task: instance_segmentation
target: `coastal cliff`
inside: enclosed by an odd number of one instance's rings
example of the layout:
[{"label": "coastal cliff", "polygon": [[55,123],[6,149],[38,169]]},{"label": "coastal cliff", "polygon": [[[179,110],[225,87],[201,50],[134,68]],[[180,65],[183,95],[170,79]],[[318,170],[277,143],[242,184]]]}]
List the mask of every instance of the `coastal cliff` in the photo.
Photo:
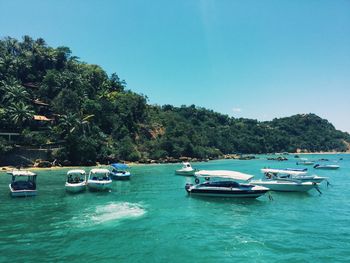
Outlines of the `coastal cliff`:
[{"label": "coastal cliff", "polygon": [[[184,156],[198,160],[221,158],[226,154],[244,154],[282,152],[295,152],[299,149],[304,152],[328,152],[332,151],[343,152],[349,150],[350,135],[335,129],[332,124],[314,114],[299,114],[289,117],[260,122],[256,120],[241,118],[235,118],[193,105],[177,107],[170,105],[150,105],[147,101],[147,97],[128,90],[125,82],[115,73],[109,76],[100,66],[88,64],[77,59],[68,47],[51,47],[41,38],[35,40],[25,35],[21,41],[11,38],[5,38],[0,41],[0,156],[16,153],[24,149],[37,149],[46,152],[47,160],[66,165],[93,165],[97,162],[106,163],[117,161],[152,162],[152,160],[180,160]],[[29,155],[24,158],[33,162]]]}]

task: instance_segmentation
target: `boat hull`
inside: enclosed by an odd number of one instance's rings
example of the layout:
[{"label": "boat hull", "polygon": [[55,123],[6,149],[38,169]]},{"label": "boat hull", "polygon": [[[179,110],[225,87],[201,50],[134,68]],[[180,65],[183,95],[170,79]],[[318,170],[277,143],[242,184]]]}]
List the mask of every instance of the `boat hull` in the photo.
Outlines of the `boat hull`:
[{"label": "boat hull", "polygon": [[86,184],[85,182],[83,183],[74,184],[66,183],[65,186],[65,190],[68,192],[73,193],[77,193],[82,192],[86,190]]},{"label": "boat hull", "polygon": [[310,182],[304,182],[298,183],[294,182],[278,181],[263,181],[257,180],[255,181],[251,181],[251,184],[256,185],[263,186],[268,188],[272,191],[289,192],[305,192],[310,190],[318,186],[314,183]]},{"label": "boat hull", "polygon": [[192,186],[186,185],[185,190],[191,195],[202,196],[215,197],[236,198],[256,198],[261,196],[270,190],[266,188],[259,190],[245,190],[235,189],[225,188],[227,189],[222,188],[218,189],[219,188],[196,188],[196,186]]},{"label": "boat hull", "polygon": [[178,175],[189,176],[194,176],[195,174],[195,170],[185,171],[187,170],[177,170],[174,172]]},{"label": "boat hull", "polygon": [[316,163],[312,162],[298,162],[295,164],[300,165],[313,165]]},{"label": "boat hull", "polygon": [[131,177],[131,173],[130,172],[122,173],[115,173],[111,172],[110,175],[111,179],[114,180],[130,180]]},{"label": "boat hull", "polygon": [[313,167],[316,169],[331,170],[335,170],[341,168],[338,166],[319,166],[317,167]]},{"label": "boat hull", "polygon": [[36,196],[37,194],[37,190],[15,190],[11,187],[11,183],[9,186],[10,190],[10,193],[12,197],[25,197]]},{"label": "boat hull", "polygon": [[327,178],[321,177],[315,177],[309,176],[311,177],[295,178],[295,179],[300,181],[303,182],[310,182],[319,184],[320,183],[326,179]]},{"label": "boat hull", "polygon": [[89,190],[96,191],[106,191],[111,189],[112,185],[112,180],[108,181],[99,181],[89,180],[87,185],[89,189]]}]

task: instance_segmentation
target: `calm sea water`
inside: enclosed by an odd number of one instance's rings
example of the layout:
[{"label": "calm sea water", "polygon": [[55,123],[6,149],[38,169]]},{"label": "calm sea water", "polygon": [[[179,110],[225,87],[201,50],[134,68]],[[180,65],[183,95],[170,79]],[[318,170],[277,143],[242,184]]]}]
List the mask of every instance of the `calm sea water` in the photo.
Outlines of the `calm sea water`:
[{"label": "calm sea water", "polygon": [[[232,262],[236,261],[251,262],[350,262],[350,155],[312,155],[310,159],[319,158],[344,159],[338,163],[342,167],[336,171],[322,171],[309,168],[311,173],[329,177],[331,187],[321,186],[322,195],[313,190],[306,194],[300,193],[272,193],[273,202],[266,196],[253,200],[221,199],[189,197],[184,189],[185,182],[192,182],[193,178],[173,175],[179,165],[162,165],[138,166],[131,169],[135,176],[128,182],[114,182],[112,191],[108,193],[95,193],[87,192],[73,195],[64,192],[65,174],[68,169],[38,172],[39,195],[33,198],[10,198],[8,186],[10,175],[0,174],[0,262],[183,262]],[[295,167],[295,160],[290,156],[291,160],[286,162],[268,161],[262,157],[257,160],[248,161],[230,160],[222,160],[205,163],[194,163],[193,167],[201,169],[230,169],[248,173],[261,177],[259,169],[267,166],[275,168]]]}]

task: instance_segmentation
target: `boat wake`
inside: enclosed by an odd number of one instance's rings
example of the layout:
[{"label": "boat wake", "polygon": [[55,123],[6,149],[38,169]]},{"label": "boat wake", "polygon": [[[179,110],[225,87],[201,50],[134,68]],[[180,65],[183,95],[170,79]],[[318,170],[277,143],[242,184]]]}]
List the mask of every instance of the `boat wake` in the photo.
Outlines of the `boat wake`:
[{"label": "boat wake", "polygon": [[83,227],[81,228],[96,226],[104,224],[113,223],[113,225],[124,220],[131,219],[135,219],[143,216],[147,211],[139,204],[124,202],[112,202],[105,205],[100,205],[95,207],[93,211],[90,207],[90,209],[85,210],[82,216],[77,217],[73,217],[72,220],[76,222],[79,221],[79,228]]},{"label": "boat wake", "polygon": [[98,206],[96,208],[94,215],[91,216],[92,221],[96,223],[103,223],[111,221],[126,219],[131,218],[135,218],[140,217],[144,215],[146,211],[138,204],[134,204],[126,202],[120,203],[114,203],[114,202],[106,205]]}]

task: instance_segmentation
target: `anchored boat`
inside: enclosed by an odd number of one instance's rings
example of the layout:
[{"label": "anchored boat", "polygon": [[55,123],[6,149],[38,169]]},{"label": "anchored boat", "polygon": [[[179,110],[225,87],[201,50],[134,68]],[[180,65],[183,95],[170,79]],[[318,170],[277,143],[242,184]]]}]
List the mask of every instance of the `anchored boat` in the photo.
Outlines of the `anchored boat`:
[{"label": "anchored boat", "polygon": [[15,170],[11,172],[8,173],[12,175],[12,180],[9,186],[11,194],[11,196],[16,197],[22,197],[33,196],[37,195],[36,180],[37,175],[34,173],[30,171],[22,170]]},{"label": "anchored boat", "polygon": [[131,174],[127,169],[130,167],[126,164],[120,163],[115,163],[111,165],[112,169],[110,172],[110,175],[112,179],[117,180],[129,180],[131,176]]},{"label": "anchored boat", "polygon": [[194,176],[194,175],[196,171],[194,168],[192,168],[191,164],[188,162],[183,162],[182,165],[183,165],[181,169],[176,170],[175,172],[177,175]]},{"label": "anchored boat", "polygon": [[338,165],[333,164],[323,165],[317,164],[313,167],[316,169],[320,169],[331,170],[335,170],[340,168],[340,166]]},{"label": "anchored boat", "polygon": [[282,177],[278,176],[278,174],[286,174],[287,172],[291,175],[298,176],[302,176],[306,174],[306,172],[291,171],[272,169],[262,169],[265,175],[265,179],[254,180],[250,181],[251,184],[256,185],[263,186],[268,188],[273,191],[292,192],[305,192],[310,190],[314,188],[319,191],[317,183],[308,181],[304,181],[292,178]]},{"label": "anchored boat", "polygon": [[89,174],[88,178],[87,185],[90,190],[101,191],[109,190],[110,189],[112,185],[112,181],[110,177],[109,178],[110,171],[107,169],[92,169]]},{"label": "anchored boat", "polygon": [[[246,181],[252,178],[253,176],[246,174],[234,171],[220,170],[203,170],[195,173],[196,181],[195,179],[196,184],[186,184],[185,189],[190,195],[208,196],[217,197],[245,198],[256,198],[265,194],[269,189],[265,187],[261,186],[256,186],[249,183],[240,183],[236,182],[237,180]],[[206,182],[200,183],[200,178],[205,178]],[[214,182],[209,180],[214,179]],[[219,181],[215,181],[216,178]]]},{"label": "anchored boat", "polygon": [[296,165],[314,165],[315,162],[313,161],[304,160],[302,161],[296,162]]},{"label": "anchored boat", "polygon": [[84,170],[78,169],[74,169],[76,170],[69,170],[67,173],[67,179],[65,184],[65,188],[67,192],[76,193],[81,192],[86,190],[86,184],[87,186],[86,178],[86,174]]},{"label": "anchored boat", "polygon": [[303,182],[307,182],[320,183],[323,181],[329,179],[326,177],[322,177],[315,175],[307,175],[307,169],[296,169],[292,168],[280,169],[264,169],[266,168],[260,170],[264,173],[266,179],[292,179],[297,180]]}]

